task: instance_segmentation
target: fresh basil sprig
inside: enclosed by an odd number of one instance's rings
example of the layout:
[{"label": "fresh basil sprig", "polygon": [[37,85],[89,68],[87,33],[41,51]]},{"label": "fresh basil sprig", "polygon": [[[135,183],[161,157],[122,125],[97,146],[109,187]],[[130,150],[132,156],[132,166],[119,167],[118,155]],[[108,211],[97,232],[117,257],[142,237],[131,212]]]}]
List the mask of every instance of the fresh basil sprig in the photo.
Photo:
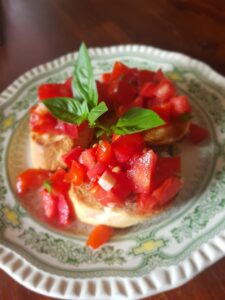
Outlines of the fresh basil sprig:
[{"label": "fresh basil sprig", "polygon": [[73,98],[61,97],[52,98],[43,100],[43,102],[52,114],[57,118],[65,122],[76,124],[80,125],[84,120],[88,120],[90,126],[98,128],[97,137],[104,133],[108,135],[112,134],[114,132],[119,135],[135,133],[163,125],[165,123],[153,110],[136,107],[129,109],[122,117],[117,120],[117,123],[111,126],[105,126],[98,121],[98,118],[108,111],[107,105],[103,102],[98,103],[98,94],[90,58],[88,54],[88,51],[84,43],[82,42],[75,65],[72,81]]}]

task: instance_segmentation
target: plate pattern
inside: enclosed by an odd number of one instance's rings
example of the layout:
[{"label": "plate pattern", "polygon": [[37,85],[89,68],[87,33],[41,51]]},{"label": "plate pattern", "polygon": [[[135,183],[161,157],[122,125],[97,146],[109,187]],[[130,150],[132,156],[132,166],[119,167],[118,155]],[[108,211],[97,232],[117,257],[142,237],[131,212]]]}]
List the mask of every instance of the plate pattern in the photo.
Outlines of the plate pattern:
[{"label": "plate pattern", "polygon": [[185,181],[185,186],[173,205],[166,211],[141,225],[120,233],[109,243],[95,252],[85,247],[85,238],[57,232],[41,224],[24,210],[21,206],[15,193],[15,184],[16,176],[29,165],[29,154],[27,118],[27,111],[37,100],[36,87],[42,82],[62,82],[71,74],[77,53],[73,53],[31,70],[19,78],[0,95],[1,110],[0,115],[0,257],[1,267],[17,280],[29,288],[44,294],[60,298],[116,299],[141,298],[180,285],[223,256],[225,252],[225,198],[223,193],[225,186],[225,162],[224,158],[225,134],[225,79],[202,63],[180,54],[168,52],[150,47],[131,45],[90,50],[96,77],[102,73],[110,70],[115,60],[121,60],[130,66],[149,69],[162,69],[175,83],[180,92],[188,94],[192,103],[194,120],[208,128],[211,139],[198,147],[193,147],[186,140],[177,146],[185,159],[183,170]]}]

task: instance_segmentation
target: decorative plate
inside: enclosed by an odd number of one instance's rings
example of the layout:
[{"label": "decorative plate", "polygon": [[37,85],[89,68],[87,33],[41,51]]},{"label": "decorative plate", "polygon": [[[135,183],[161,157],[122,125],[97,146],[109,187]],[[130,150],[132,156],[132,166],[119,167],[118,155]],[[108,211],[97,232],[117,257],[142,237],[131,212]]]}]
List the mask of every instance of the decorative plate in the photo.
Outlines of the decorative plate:
[{"label": "decorative plate", "polygon": [[210,139],[199,146],[193,146],[185,140],[178,145],[183,159],[182,171],[185,181],[184,187],[171,207],[163,213],[144,223],[119,233],[107,244],[95,251],[85,247],[86,236],[56,231],[46,226],[30,215],[20,204],[15,192],[15,178],[19,173],[30,165],[29,156],[27,112],[37,99],[36,88],[42,82],[62,82],[71,74],[77,53],[69,54],[51,62],[33,69],[20,77],[1,94],[0,99],[1,108],[0,117],[0,260],[1,268],[23,285],[39,293],[58,298],[71,299],[139,299],[179,286],[225,255],[225,155],[225,90],[225,79],[204,64],[183,55],[164,51],[146,46],[129,45],[116,47],[91,49],[90,54],[93,62],[96,78],[103,72],[110,71],[115,60],[120,60],[130,66],[151,69],[162,69],[175,83],[180,92],[187,94],[192,104],[195,122],[209,129]]}]

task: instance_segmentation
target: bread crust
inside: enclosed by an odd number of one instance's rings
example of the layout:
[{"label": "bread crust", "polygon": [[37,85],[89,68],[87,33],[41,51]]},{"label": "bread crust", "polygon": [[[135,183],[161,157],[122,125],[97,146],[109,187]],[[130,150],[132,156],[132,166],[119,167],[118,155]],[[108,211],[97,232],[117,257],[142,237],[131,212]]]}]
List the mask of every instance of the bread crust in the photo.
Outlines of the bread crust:
[{"label": "bread crust", "polygon": [[106,207],[97,202],[92,194],[88,192],[87,186],[83,185],[78,187],[71,186],[69,193],[69,195],[75,209],[77,217],[81,222],[96,226],[97,225],[105,225],[117,228],[124,228],[128,227],[144,222],[152,216],[158,213],[158,211],[150,212],[145,214],[136,212],[134,209],[126,207],[125,208],[113,207]]}]

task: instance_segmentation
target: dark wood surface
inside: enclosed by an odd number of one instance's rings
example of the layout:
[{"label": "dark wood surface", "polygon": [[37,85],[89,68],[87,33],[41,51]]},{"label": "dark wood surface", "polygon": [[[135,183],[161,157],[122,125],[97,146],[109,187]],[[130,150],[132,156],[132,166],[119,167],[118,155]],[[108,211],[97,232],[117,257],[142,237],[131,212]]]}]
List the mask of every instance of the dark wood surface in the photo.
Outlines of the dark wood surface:
[{"label": "dark wood surface", "polygon": [[[77,50],[82,40],[90,47],[134,43],[144,44],[184,53],[207,63],[219,72],[225,76],[225,0],[211,0],[199,1],[189,0],[108,0],[0,0],[0,92],[21,74],[29,69],[42,63],[46,62],[66,53]],[[183,286],[150,298],[156,300],[177,299],[194,299],[198,300],[225,299],[225,259],[223,259]],[[36,294],[22,287],[0,270],[0,299],[9,300],[40,299],[44,300],[49,298]]]}]

